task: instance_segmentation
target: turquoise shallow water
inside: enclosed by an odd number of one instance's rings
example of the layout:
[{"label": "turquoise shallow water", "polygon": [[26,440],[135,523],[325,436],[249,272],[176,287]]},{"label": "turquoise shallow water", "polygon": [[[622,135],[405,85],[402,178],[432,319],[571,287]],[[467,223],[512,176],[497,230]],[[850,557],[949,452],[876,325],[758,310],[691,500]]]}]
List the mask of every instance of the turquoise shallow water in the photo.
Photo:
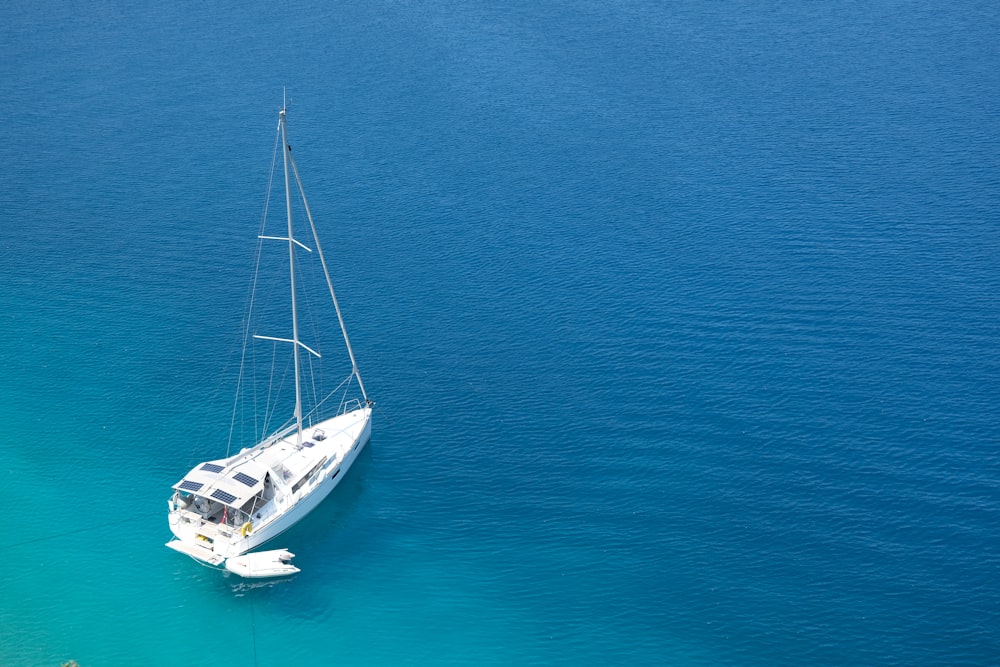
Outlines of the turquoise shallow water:
[{"label": "turquoise shallow water", "polygon": [[[943,8],[891,2],[777,8],[767,4],[766,3],[380,3],[358,7],[298,2],[233,9],[104,3],[0,8],[6,107],[0,195],[0,452],[7,472],[0,494],[6,520],[0,546],[0,665],[83,665],[565,664],[788,665],[812,664],[989,665],[1000,658],[1000,459],[998,455],[1000,276],[997,8],[966,0]],[[164,548],[168,489],[192,464],[225,450],[245,290],[283,85],[289,89],[291,138],[313,211],[342,263],[334,277],[366,385],[379,404],[371,445],[330,500],[283,539],[304,571],[288,581],[254,586],[203,568]]]}]

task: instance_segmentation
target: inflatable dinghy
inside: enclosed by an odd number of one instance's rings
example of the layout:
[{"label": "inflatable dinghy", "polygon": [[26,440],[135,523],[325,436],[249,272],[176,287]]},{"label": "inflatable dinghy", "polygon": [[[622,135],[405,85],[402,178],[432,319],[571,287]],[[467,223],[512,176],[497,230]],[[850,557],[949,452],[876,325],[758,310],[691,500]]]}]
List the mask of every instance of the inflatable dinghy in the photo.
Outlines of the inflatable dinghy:
[{"label": "inflatable dinghy", "polygon": [[274,550],[245,554],[241,556],[228,558],[225,562],[225,568],[233,573],[246,578],[263,578],[292,575],[301,571],[289,562],[295,555],[285,549]]}]

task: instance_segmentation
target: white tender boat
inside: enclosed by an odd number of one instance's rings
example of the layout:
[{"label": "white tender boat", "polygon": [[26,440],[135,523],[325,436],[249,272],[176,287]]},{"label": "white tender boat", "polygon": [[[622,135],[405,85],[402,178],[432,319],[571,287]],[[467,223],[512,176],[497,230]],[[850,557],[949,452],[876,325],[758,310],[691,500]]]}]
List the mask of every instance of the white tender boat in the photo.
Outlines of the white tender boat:
[{"label": "white tender boat", "polygon": [[[292,555],[284,549],[258,554],[253,558],[237,558],[277,537],[307,515],[337,486],[370,438],[372,406],[361,379],[298,172],[286,135],[286,109],[279,112],[278,133],[282,147],[287,217],[287,236],[266,236],[262,229],[258,239],[287,242],[291,297],[291,338],[251,335],[249,327],[244,335],[245,345],[256,339],[288,344],[294,365],[295,401],[293,418],[283,427],[233,455],[200,463],[173,486],[174,493],[168,502],[168,523],[174,537],[166,546],[211,565],[222,566],[242,576],[268,576],[288,574],[299,571],[288,563]],[[292,171],[312,233],[312,240],[351,361],[351,371],[347,379],[303,415],[303,375],[314,365],[305,363],[304,355],[321,356],[300,340],[296,288],[296,249],[314,250],[295,238],[292,221],[292,196],[289,167]],[[360,397],[348,398],[347,391],[356,379]],[[320,411],[326,403],[334,404],[332,416],[322,416]],[[307,386],[316,395],[315,380]],[[339,406],[333,402],[334,391],[339,397]]]},{"label": "white tender boat", "polygon": [[300,572],[298,568],[289,563],[294,556],[291,552],[282,549],[269,551],[251,553],[226,559],[225,568],[231,572],[246,578],[266,578],[291,575]]}]

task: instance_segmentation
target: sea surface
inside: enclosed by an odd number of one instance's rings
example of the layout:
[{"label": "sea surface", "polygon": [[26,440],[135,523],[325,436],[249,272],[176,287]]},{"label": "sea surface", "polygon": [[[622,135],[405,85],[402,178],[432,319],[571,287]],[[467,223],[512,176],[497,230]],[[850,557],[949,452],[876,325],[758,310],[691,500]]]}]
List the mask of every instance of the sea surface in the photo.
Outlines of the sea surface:
[{"label": "sea surface", "polygon": [[[0,4],[0,509],[0,667],[174,665],[998,665],[1000,649],[1000,6],[993,0],[790,2],[519,0],[189,3],[92,1]],[[283,92],[287,96],[289,133],[368,393],[378,402],[370,446],[329,500],[281,540],[303,571],[286,581],[250,583],[204,567],[166,548],[169,488],[195,463],[224,455],[229,432],[242,316]]]}]

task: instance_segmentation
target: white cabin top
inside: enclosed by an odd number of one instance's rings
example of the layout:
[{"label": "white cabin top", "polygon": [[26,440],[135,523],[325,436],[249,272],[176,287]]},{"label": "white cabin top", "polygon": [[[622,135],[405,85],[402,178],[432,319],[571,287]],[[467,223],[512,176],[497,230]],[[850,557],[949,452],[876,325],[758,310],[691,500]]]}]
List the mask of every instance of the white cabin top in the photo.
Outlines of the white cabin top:
[{"label": "white cabin top", "polygon": [[230,507],[239,508],[263,489],[265,477],[270,471],[265,467],[251,460],[245,460],[234,465],[227,465],[225,460],[203,462],[193,469],[179,482],[172,487],[176,490],[194,494],[215,500]]}]

